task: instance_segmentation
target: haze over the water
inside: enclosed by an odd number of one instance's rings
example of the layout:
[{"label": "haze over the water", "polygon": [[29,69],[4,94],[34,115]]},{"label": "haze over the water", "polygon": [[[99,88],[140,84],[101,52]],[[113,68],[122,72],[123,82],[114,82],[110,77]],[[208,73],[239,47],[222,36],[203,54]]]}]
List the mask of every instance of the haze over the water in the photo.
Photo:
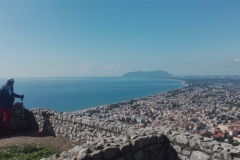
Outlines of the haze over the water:
[{"label": "haze over the water", "polygon": [[240,75],[240,5],[240,1],[222,0],[224,1],[202,1],[198,0],[192,1],[182,1],[178,0],[168,1],[131,0],[127,1],[118,0],[114,1],[71,1],[67,0],[59,1],[12,1],[2,0],[0,6],[0,77],[4,78],[13,77],[43,77],[106,76],[119,76],[131,71],[151,71],[159,69],[170,73],[173,75]]}]

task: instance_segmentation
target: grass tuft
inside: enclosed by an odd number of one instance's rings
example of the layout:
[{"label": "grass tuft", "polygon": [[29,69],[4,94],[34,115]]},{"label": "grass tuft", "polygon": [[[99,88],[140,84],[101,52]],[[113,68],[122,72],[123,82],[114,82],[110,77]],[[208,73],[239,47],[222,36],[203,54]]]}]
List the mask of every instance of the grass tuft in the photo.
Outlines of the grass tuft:
[{"label": "grass tuft", "polygon": [[0,148],[0,160],[39,160],[42,158],[46,158],[54,154],[56,154],[55,153],[54,149],[50,148],[51,147],[46,148],[40,147],[36,145],[22,145],[20,146],[12,146],[5,148]]}]

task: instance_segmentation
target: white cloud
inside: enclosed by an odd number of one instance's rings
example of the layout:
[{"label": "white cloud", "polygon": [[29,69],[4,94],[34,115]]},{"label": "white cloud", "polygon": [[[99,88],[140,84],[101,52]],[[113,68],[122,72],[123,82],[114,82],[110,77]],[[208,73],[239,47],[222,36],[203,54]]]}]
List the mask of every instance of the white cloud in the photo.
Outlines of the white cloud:
[{"label": "white cloud", "polygon": [[234,62],[238,62],[239,64],[240,60],[240,59],[235,59]]},{"label": "white cloud", "polygon": [[88,72],[92,70],[93,70],[94,67],[91,65],[84,65],[86,66],[81,66],[79,67],[79,71],[84,72]]},{"label": "white cloud", "polygon": [[122,65],[117,65],[116,64],[115,69],[119,69],[121,66]]},{"label": "white cloud", "polygon": [[114,65],[109,65],[104,68],[109,69],[110,69],[114,67]]},{"label": "white cloud", "polygon": [[121,68],[121,65],[109,65],[104,68],[108,69],[112,69],[116,70]]},{"label": "white cloud", "polygon": [[240,58],[237,58],[233,60],[230,60],[231,63],[240,63]]}]

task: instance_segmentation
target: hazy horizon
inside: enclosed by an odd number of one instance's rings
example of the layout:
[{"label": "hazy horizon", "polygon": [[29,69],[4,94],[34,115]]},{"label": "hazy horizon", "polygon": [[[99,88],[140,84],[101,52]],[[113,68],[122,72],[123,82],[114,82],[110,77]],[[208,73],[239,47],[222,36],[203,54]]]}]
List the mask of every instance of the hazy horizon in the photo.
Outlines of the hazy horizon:
[{"label": "hazy horizon", "polygon": [[198,0],[194,1],[177,0],[169,1],[162,0],[156,1],[134,0],[124,1],[120,0],[112,1],[20,1],[10,1],[2,0],[0,4],[0,78],[17,77],[97,77],[120,76],[128,72],[143,71],[154,71],[159,70],[166,71],[175,76],[219,76],[240,75],[240,17],[240,1],[202,1]]}]

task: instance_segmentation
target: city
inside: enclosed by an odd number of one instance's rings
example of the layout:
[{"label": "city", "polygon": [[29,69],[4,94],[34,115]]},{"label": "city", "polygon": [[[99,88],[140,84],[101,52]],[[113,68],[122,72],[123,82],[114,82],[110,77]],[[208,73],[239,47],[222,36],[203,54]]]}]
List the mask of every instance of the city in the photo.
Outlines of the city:
[{"label": "city", "polygon": [[88,117],[118,124],[123,124],[132,125],[136,128],[143,128],[147,126],[155,127],[164,126],[171,129],[169,131],[187,132],[213,138],[213,139],[233,143],[237,145],[240,140],[239,130],[240,128],[240,120],[239,122],[240,114],[240,83],[239,78],[181,78],[186,85],[182,88],[164,93],[127,101],[87,110],[78,113],[78,116]]}]

